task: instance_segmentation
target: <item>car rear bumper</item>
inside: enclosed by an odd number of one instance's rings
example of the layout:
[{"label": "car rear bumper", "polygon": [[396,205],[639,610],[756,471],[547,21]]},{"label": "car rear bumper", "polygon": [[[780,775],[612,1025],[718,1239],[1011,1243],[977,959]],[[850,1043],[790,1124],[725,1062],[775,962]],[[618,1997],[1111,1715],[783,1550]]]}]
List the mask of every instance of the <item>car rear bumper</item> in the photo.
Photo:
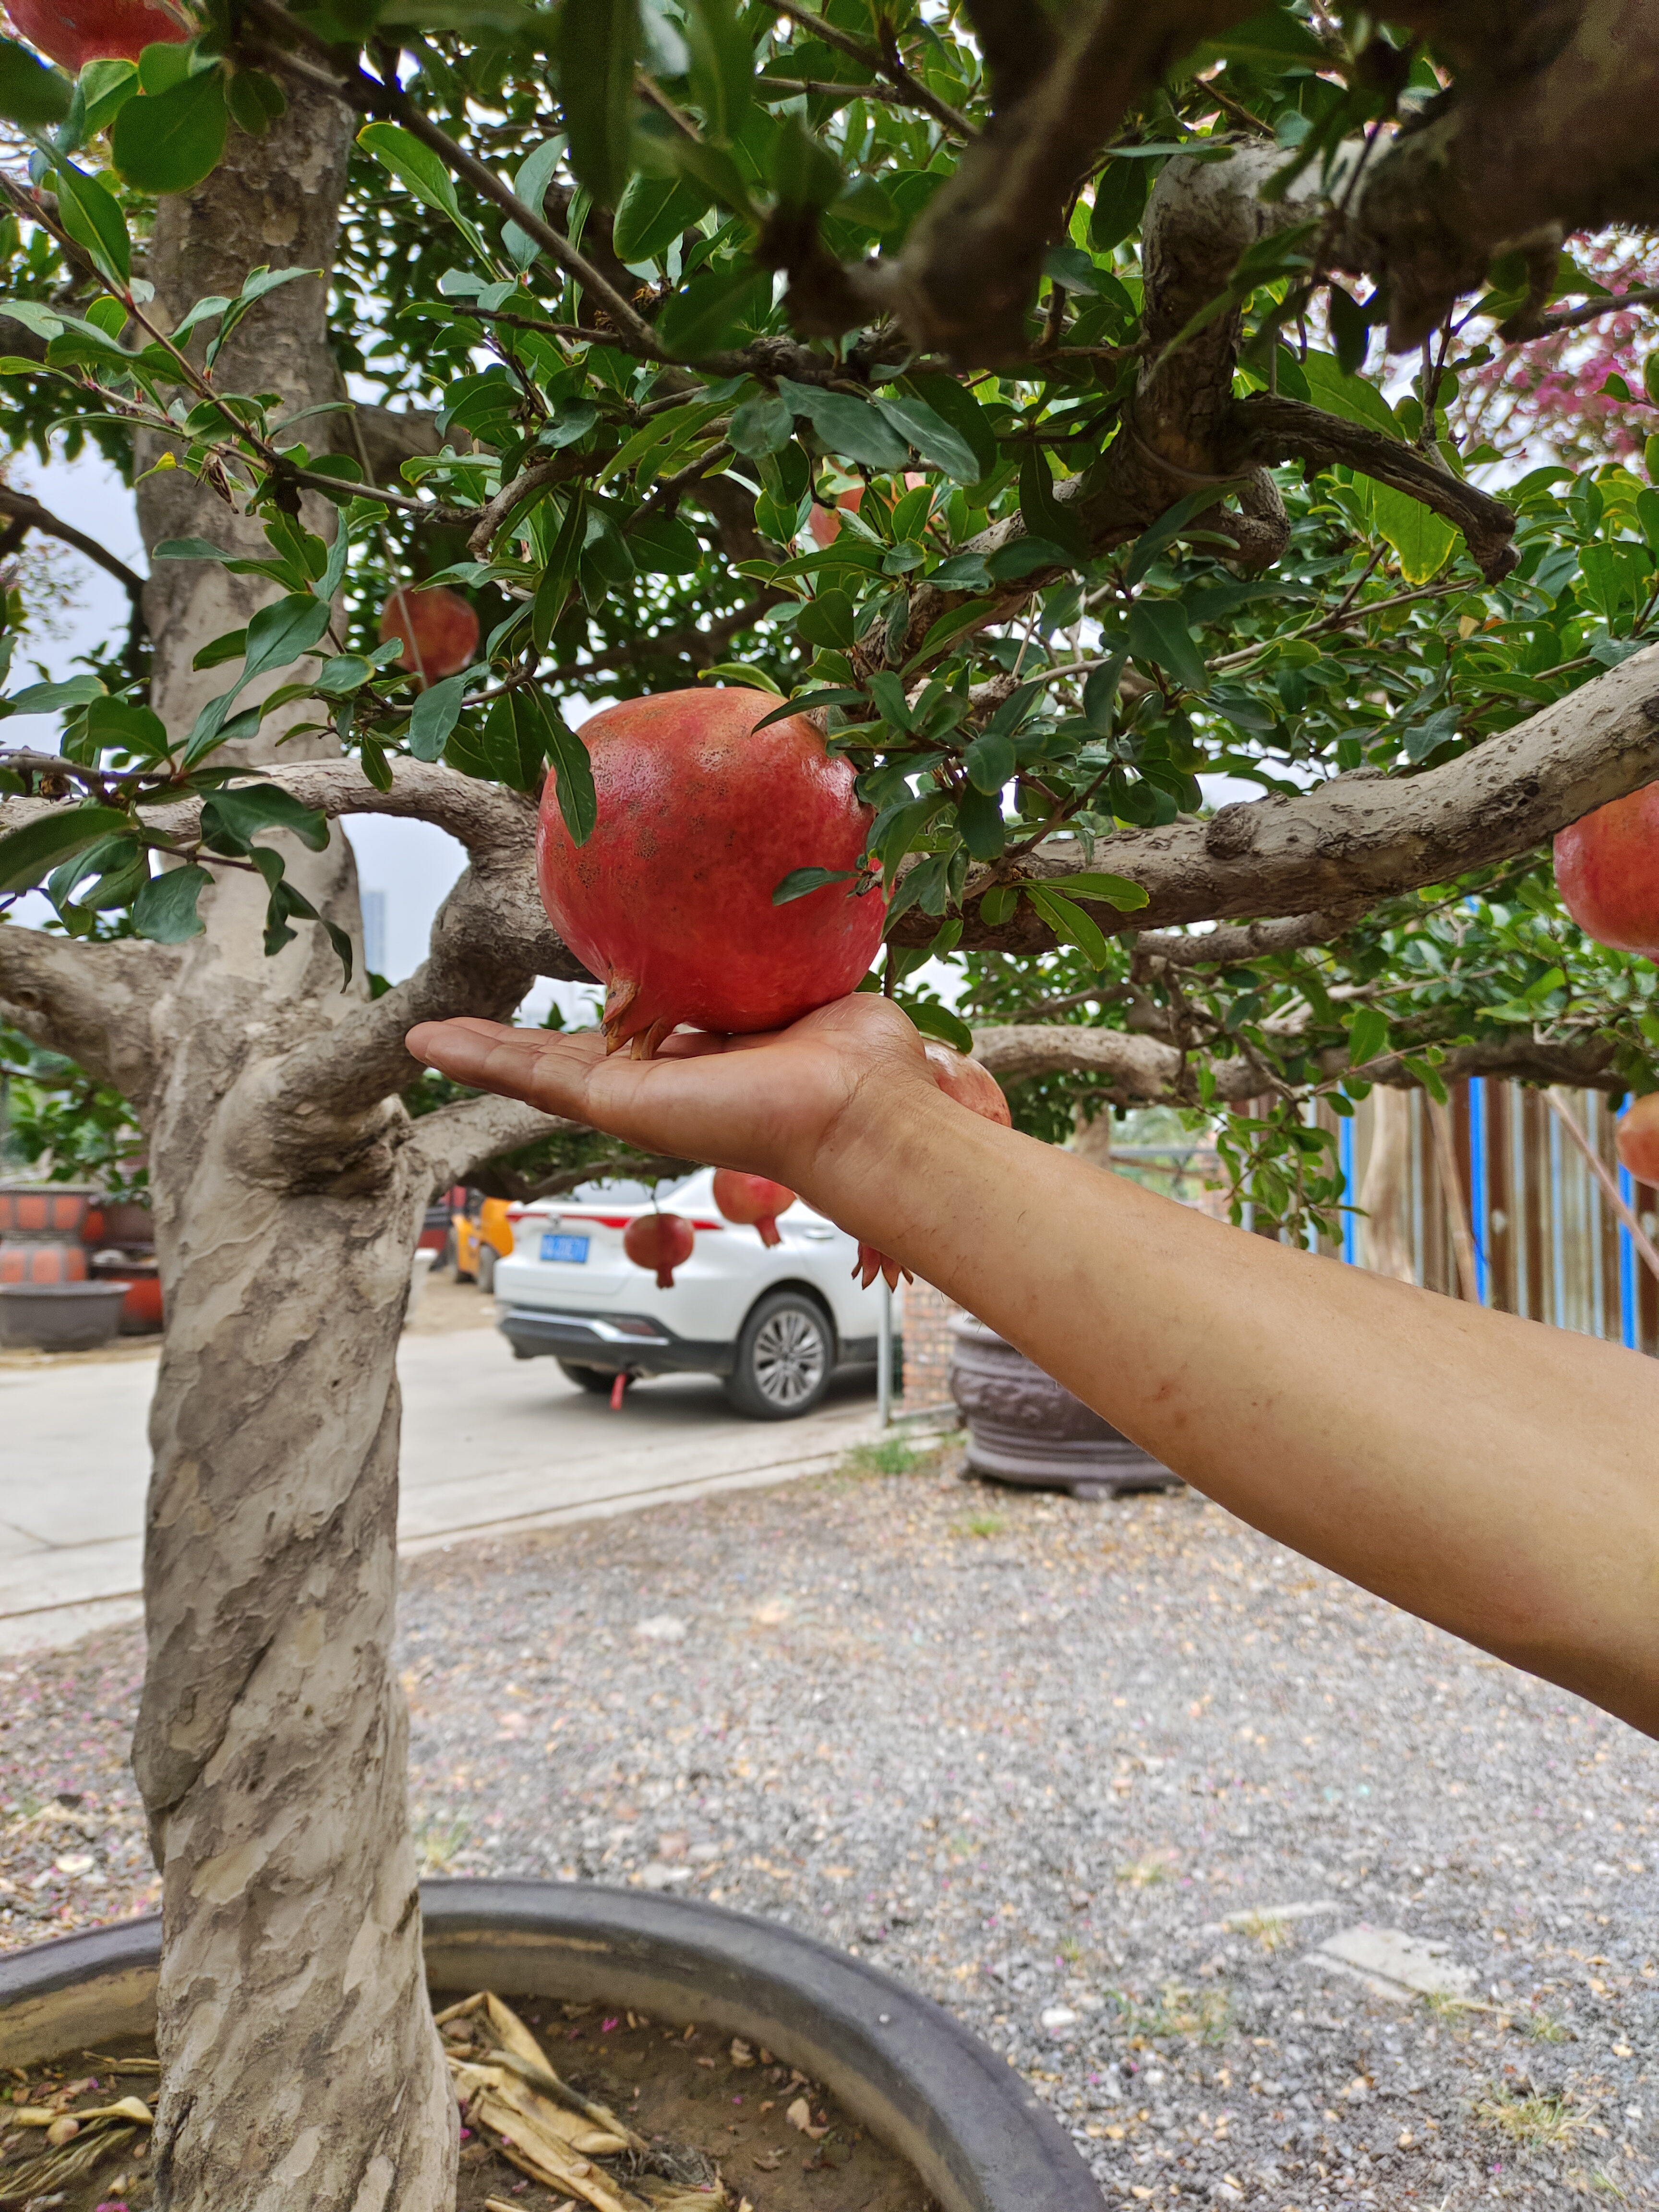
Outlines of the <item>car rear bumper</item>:
[{"label": "car rear bumper", "polygon": [[[551,1356],[607,1372],[661,1373],[681,1371],[731,1375],[735,1365],[736,1345],[729,1341],[704,1341],[682,1337],[650,1316],[579,1314],[508,1304],[502,1312],[497,1325],[510,1343],[516,1358]],[[875,1364],[878,1356],[877,1338],[843,1339],[839,1346],[838,1367]],[[895,1372],[902,1372],[902,1340],[896,1332],[894,1341]]]},{"label": "car rear bumper", "polygon": [[736,1347],[732,1342],[703,1341],[681,1337],[653,1317],[624,1314],[585,1315],[508,1305],[497,1323],[519,1359],[549,1355],[604,1370],[652,1373],[684,1371],[730,1375],[734,1365]]}]

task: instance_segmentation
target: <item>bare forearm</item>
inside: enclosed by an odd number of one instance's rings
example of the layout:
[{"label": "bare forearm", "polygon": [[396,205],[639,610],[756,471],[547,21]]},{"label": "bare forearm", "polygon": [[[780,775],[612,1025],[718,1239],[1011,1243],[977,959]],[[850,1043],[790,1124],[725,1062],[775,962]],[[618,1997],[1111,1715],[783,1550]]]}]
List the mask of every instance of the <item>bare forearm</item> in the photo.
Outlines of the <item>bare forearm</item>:
[{"label": "bare forearm", "polygon": [[1018,1135],[971,1119],[943,1099],[908,1099],[902,1113],[817,1162],[815,1200],[979,1315],[1144,1446],[1243,1518],[1378,1593],[1659,1733],[1659,1375],[1649,1361],[1571,1334],[1466,1306],[1234,1231]]}]

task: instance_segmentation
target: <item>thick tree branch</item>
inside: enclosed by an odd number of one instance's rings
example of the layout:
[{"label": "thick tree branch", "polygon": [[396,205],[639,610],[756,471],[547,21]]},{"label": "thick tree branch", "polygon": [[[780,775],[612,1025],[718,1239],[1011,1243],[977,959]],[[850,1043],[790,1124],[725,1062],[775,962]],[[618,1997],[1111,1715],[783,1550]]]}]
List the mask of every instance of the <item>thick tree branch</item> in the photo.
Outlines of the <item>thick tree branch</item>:
[{"label": "thick tree branch", "polygon": [[100,945],[82,943],[8,921],[0,921],[0,1018],[49,1050],[63,1054],[140,1103],[156,1070],[149,1018],[154,1004],[171,980],[181,957],[176,950],[131,940]]},{"label": "thick tree branch", "polygon": [[[1007,105],[994,80],[994,119],[917,222],[899,258],[854,280],[860,289],[898,315],[915,343],[944,350],[963,367],[999,366],[1026,352],[1024,319],[1036,292],[1044,252],[1060,235],[1067,198],[1132,106],[1196,40],[1250,13],[1249,0],[1176,0],[1152,9],[1133,0],[1092,0],[1047,20],[1055,24],[1053,52],[1035,76],[1017,63],[1018,44],[998,38],[993,52],[1006,53],[1023,88]],[[810,300],[793,303],[800,329],[816,330]],[[1036,25],[1028,21],[1025,52],[1037,52]]]},{"label": "thick tree branch", "polygon": [[[386,791],[374,785],[356,760],[323,759],[261,769],[258,780],[279,784],[302,803],[333,818],[373,812],[431,823],[452,834],[477,860],[513,860],[527,865],[534,842],[536,803],[525,795],[466,776],[440,764],[399,759],[391,763],[392,782]],[[148,825],[183,840],[193,839],[199,822],[201,801],[194,799],[143,809]]]},{"label": "thick tree branch", "polygon": [[[1077,1073],[1097,1081],[1117,1103],[1199,1103],[1196,1071],[1176,1048],[1160,1040],[1121,1030],[1058,1024],[975,1028],[973,1056],[1001,1082]],[[1454,1048],[1445,1052],[1437,1065],[1443,1079],[1454,1081],[1477,1075],[1531,1082],[1621,1090],[1626,1079],[1612,1072],[1616,1048],[1607,1038],[1590,1037],[1580,1041],[1555,1042],[1516,1039],[1499,1043]],[[1259,1097],[1268,1088],[1259,1061],[1243,1056],[1209,1062],[1217,1101],[1231,1104]],[[1391,1055],[1364,1065],[1364,1080],[1403,1088],[1419,1087],[1417,1079],[1397,1056]],[[1340,1076],[1349,1066],[1345,1054],[1321,1054],[1320,1068],[1327,1081]]]},{"label": "thick tree branch", "polygon": [[[553,1134],[582,1132],[586,1125],[544,1115],[518,1101],[495,1097],[481,1097],[439,1109],[414,1123],[411,1140],[430,1165],[432,1186],[441,1188],[466,1180],[472,1170],[483,1163]],[[584,1170],[577,1179],[585,1179],[591,1170]]]},{"label": "thick tree branch", "polygon": [[[858,60],[874,73],[886,76],[894,89],[890,93],[884,88],[856,88],[856,96],[896,98],[930,115],[946,130],[966,143],[975,140],[977,135],[965,116],[931,93],[906,67],[890,33],[881,48],[872,47],[816,13],[789,0],[778,0],[776,12],[810,29],[817,38]],[[843,88],[823,88],[839,94]]]},{"label": "thick tree branch", "polygon": [[1364,265],[1387,285],[1391,346],[1413,347],[1436,326],[1457,297],[1481,284],[1494,255],[1508,248],[1556,243],[1570,233],[1621,222],[1646,225],[1659,218],[1659,166],[1653,158],[1653,94],[1659,74],[1659,23],[1649,0],[1545,0],[1540,5],[1452,6],[1444,0],[1395,0],[1381,12],[1447,41],[1460,66],[1444,112],[1395,139],[1370,171],[1358,209],[1358,226],[1368,240]]},{"label": "thick tree branch", "polygon": [[[1146,888],[1150,903],[1129,917],[1102,905],[1094,911],[1107,928],[1159,928],[1204,921],[1363,909],[1387,897],[1453,879],[1531,850],[1566,824],[1659,777],[1659,648],[1647,648],[1607,674],[1444,766],[1408,777],[1355,770],[1293,798],[1277,795],[1225,806],[1207,820],[1186,820],[1160,830],[1126,831],[1097,848],[1088,861],[1075,843],[1049,842],[1022,865],[1031,876],[1057,879],[1086,866],[1107,867]],[[969,878],[963,945],[1029,953],[1053,942],[1027,904],[994,929],[978,919],[976,899],[992,884],[988,872]],[[929,943],[939,921],[912,910],[893,932],[901,945]]]},{"label": "thick tree branch", "polygon": [[1457,477],[1417,449],[1397,439],[1291,398],[1263,393],[1234,403],[1230,426],[1236,445],[1224,441],[1223,451],[1239,465],[1300,460],[1312,470],[1344,463],[1375,480],[1403,490],[1449,520],[1462,532],[1486,583],[1495,583],[1515,567],[1517,558],[1512,543],[1516,515],[1504,503]]}]

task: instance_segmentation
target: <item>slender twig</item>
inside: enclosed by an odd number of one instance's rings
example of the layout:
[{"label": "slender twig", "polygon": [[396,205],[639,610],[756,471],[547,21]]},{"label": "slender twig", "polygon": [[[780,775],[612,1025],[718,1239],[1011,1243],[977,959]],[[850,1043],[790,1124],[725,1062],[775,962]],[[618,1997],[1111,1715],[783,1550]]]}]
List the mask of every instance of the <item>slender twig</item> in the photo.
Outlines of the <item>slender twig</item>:
[{"label": "slender twig", "polygon": [[119,580],[137,606],[143,589],[145,580],[95,539],[52,514],[37,499],[0,484],[0,514],[29,528],[58,539],[76,550]]},{"label": "slender twig", "polygon": [[884,53],[793,0],[775,0],[775,11],[811,30],[820,40],[853,57],[875,73],[885,76],[915,105],[966,142],[973,143],[979,135],[965,116],[934,94],[912,75],[898,53],[896,40]]},{"label": "slender twig", "polygon": [[[1625,295],[1595,300],[1583,307],[1543,319],[1538,335],[1545,337],[1577,328],[1603,315],[1622,312],[1659,302],[1659,287],[1643,289]],[[1526,340],[1516,340],[1516,344],[1532,342]]]}]

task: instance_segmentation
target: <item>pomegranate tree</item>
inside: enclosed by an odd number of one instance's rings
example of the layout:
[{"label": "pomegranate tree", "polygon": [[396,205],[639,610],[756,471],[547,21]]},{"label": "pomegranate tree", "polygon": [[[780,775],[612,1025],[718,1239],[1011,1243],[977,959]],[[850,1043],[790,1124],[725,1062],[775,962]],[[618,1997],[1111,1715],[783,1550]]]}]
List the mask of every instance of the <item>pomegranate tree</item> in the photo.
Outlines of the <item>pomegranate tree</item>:
[{"label": "pomegranate tree", "polygon": [[94,59],[118,58],[137,61],[147,45],[184,41],[193,33],[172,10],[147,0],[7,0],[6,14],[13,27],[34,47],[64,69],[76,73]]},{"label": "pomegranate tree", "polygon": [[[606,986],[604,1030],[610,1050],[632,1041],[636,1055],[647,1057],[681,1023],[715,1032],[750,1033],[778,1029],[853,989],[868,969],[880,940],[885,907],[880,892],[854,888],[872,814],[854,796],[853,766],[830,755],[813,724],[797,714],[758,727],[777,702],[766,692],[729,688],[672,692],[629,701],[591,717],[581,732],[592,763],[598,823],[580,846],[568,830],[551,775],[543,798],[536,853],[543,902],[563,939]],[[837,878],[775,905],[773,894],[792,873],[817,868]]]},{"label": "pomegranate tree", "polygon": [[1650,784],[1590,813],[1557,834],[1553,847],[1556,882],[1565,905],[1582,929],[1599,944],[1659,959],[1659,784]]},{"label": "pomegranate tree", "polygon": [[775,1247],[782,1242],[775,1218],[795,1202],[796,1193],[762,1176],[723,1169],[714,1175],[712,1193],[717,1209],[726,1219],[738,1224],[756,1226],[763,1246]]},{"label": "pomegranate tree", "polygon": [[382,642],[396,637],[403,642],[402,665],[415,672],[421,688],[466,669],[476,656],[481,629],[475,610],[463,596],[443,586],[429,586],[395,590],[382,611],[378,633]]}]

